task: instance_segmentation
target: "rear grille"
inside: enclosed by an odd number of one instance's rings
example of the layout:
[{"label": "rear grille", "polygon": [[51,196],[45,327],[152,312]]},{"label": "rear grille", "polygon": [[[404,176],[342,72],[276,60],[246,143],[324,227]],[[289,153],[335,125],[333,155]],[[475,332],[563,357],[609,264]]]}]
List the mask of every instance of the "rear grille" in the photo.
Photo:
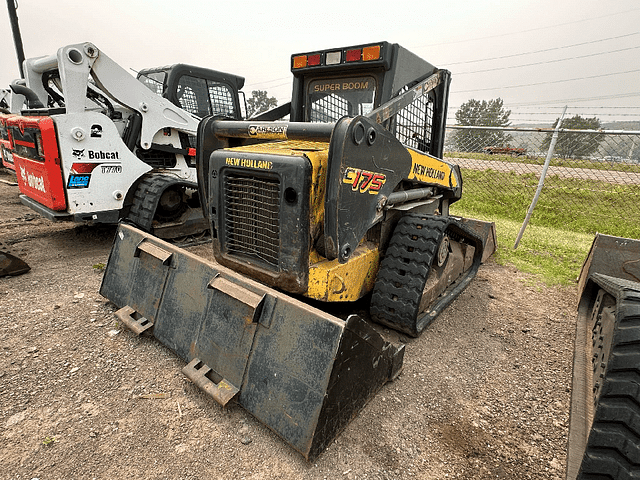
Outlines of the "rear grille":
[{"label": "rear grille", "polygon": [[42,162],[44,161],[44,155],[42,151],[42,140],[39,128],[38,127],[21,129],[17,127],[11,127],[11,133],[14,153],[25,158]]},{"label": "rear grille", "polygon": [[225,237],[226,249],[229,254],[240,255],[259,260],[276,269],[279,264],[279,250],[280,240],[279,217],[280,182],[278,178],[261,178],[229,172],[224,175],[225,221]]}]

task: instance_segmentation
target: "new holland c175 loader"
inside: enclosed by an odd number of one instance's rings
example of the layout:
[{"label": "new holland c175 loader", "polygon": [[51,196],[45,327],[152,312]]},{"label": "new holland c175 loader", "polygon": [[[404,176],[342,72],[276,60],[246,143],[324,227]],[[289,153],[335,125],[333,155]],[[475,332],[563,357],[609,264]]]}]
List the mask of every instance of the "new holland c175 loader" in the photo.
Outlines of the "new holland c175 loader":
[{"label": "new holland c175 loader", "polygon": [[278,107],[271,117],[290,115],[289,122],[232,121],[209,116],[199,124],[197,165],[202,207],[211,224],[214,263],[207,262],[127,225],[118,228],[100,292],[121,308],[116,315],[135,332],[149,331],[188,363],[183,372],[223,406],[233,398],[310,460],[319,454],[386,381],[393,379],[401,368],[404,348],[388,341],[363,316],[416,337],[468,284],[481,262],[496,247],[493,225],[449,216],[449,205],[462,196],[460,168],[442,159],[450,72],[437,68],[398,45],[382,42],[292,55],[291,68],[294,76],[292,100],[288,108]]},{"label": "new holland c175 loader", "polygon": [[208,115],[220,115],[234,119],[241,119],[239,89],[245,84],[242,77],[203,68],[181,64],[143,70],[135,78],[94,45],[89,42],[61,47],[55,55],[27,59],[24,63],[25,79],[11,84],[12,93],[1,96],[3,111],[0,115],[0,153],[5,167],[15,170],[23,203],[50,220],[115,224],[124,217],[160,238],[175,239],[208,231],[208,220],[203,218],[198,202],[195,160],[195,136],[199,120]]}]

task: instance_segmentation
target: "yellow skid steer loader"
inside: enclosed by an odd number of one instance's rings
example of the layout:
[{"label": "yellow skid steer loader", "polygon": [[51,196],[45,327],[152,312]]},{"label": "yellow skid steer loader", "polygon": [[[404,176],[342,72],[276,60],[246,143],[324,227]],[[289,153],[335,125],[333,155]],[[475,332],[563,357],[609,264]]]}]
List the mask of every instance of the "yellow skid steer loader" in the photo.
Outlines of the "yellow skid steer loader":
[{"label": "yellow skid steer loader", "polygon": [[[120,225],[103,279],[101,294],[122,308],[117,315],[137,333],[147,330],[187,362],[184,372],[223,406],[233,398],[310,460],[318,455],[378,390],[401,370],[404,348],[387,340],[372,321],[416,337],[469,284],[480,264],[495,248],[494,225],[450,216],[448,207],[462,196],[462,178],[459,167],[442,159],[450,72],[435,67],[397,44],[378,43],[295,54],[290,59],[294,77],[292,102],[260,117],[262,121],[236,121],[210,115],[198,127],[197,161],[200,202],[211,227],[214,263],[206,262],[133,227]],[[276,121],[288,114],[288,121]]]}]

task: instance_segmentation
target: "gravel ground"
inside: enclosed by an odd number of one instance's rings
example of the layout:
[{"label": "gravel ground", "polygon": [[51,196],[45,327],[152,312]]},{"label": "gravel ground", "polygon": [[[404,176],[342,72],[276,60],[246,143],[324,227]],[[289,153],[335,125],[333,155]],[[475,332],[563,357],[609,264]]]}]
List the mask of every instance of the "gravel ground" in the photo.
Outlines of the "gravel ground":
[{"label": "gravel ground", "polygon": [[[0,241],[31,265],[30,273],[0,280],[0,479],[46,479],[95,478],[194,479],[230,477],[240,479],[444,479],[564,479],[570,390],[571,362],[575,323],[575,288],[548,288],[513,268],[487,262],[471,285],[418,339],[399,338],[407,344],[403,372],[394,382],[387,384],[319,458],[311,464],[236,404],[223,409],[181,375],[182,361],[150,336],[137,337],[119,325],[113,313],[116,307],[98,294],[102,275],[98,265],[107,261],[115,229],[48,222],[20,204],[16,187],[0,181]],[[208,244],[189,248],[195,254],[210,257]],[[0,168],[0,180],[11,180],[11,174]]]}]

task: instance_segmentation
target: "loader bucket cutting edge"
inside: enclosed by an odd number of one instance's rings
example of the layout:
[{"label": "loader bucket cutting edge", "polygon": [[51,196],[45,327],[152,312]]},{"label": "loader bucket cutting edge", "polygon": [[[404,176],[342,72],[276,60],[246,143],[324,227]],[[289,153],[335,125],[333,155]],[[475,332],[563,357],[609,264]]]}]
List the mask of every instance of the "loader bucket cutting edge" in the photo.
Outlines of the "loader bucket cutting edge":
[{"label": "loader bucket cutting edge", "polygon": [[223,406],[233,399],[309,460],[318,456],[385,383],[395,378],[403,365],[404,347],[385,341],[372,326],[356,315],[342,320],[247,278],[229,269],[203,259],[130,226],[121,223],[115,238],[100,290],[101,294],[121,308],[119,315],[138,330],[141,322],[164,345],[171,349],[188,364],[183,371],[202,389]]}]

